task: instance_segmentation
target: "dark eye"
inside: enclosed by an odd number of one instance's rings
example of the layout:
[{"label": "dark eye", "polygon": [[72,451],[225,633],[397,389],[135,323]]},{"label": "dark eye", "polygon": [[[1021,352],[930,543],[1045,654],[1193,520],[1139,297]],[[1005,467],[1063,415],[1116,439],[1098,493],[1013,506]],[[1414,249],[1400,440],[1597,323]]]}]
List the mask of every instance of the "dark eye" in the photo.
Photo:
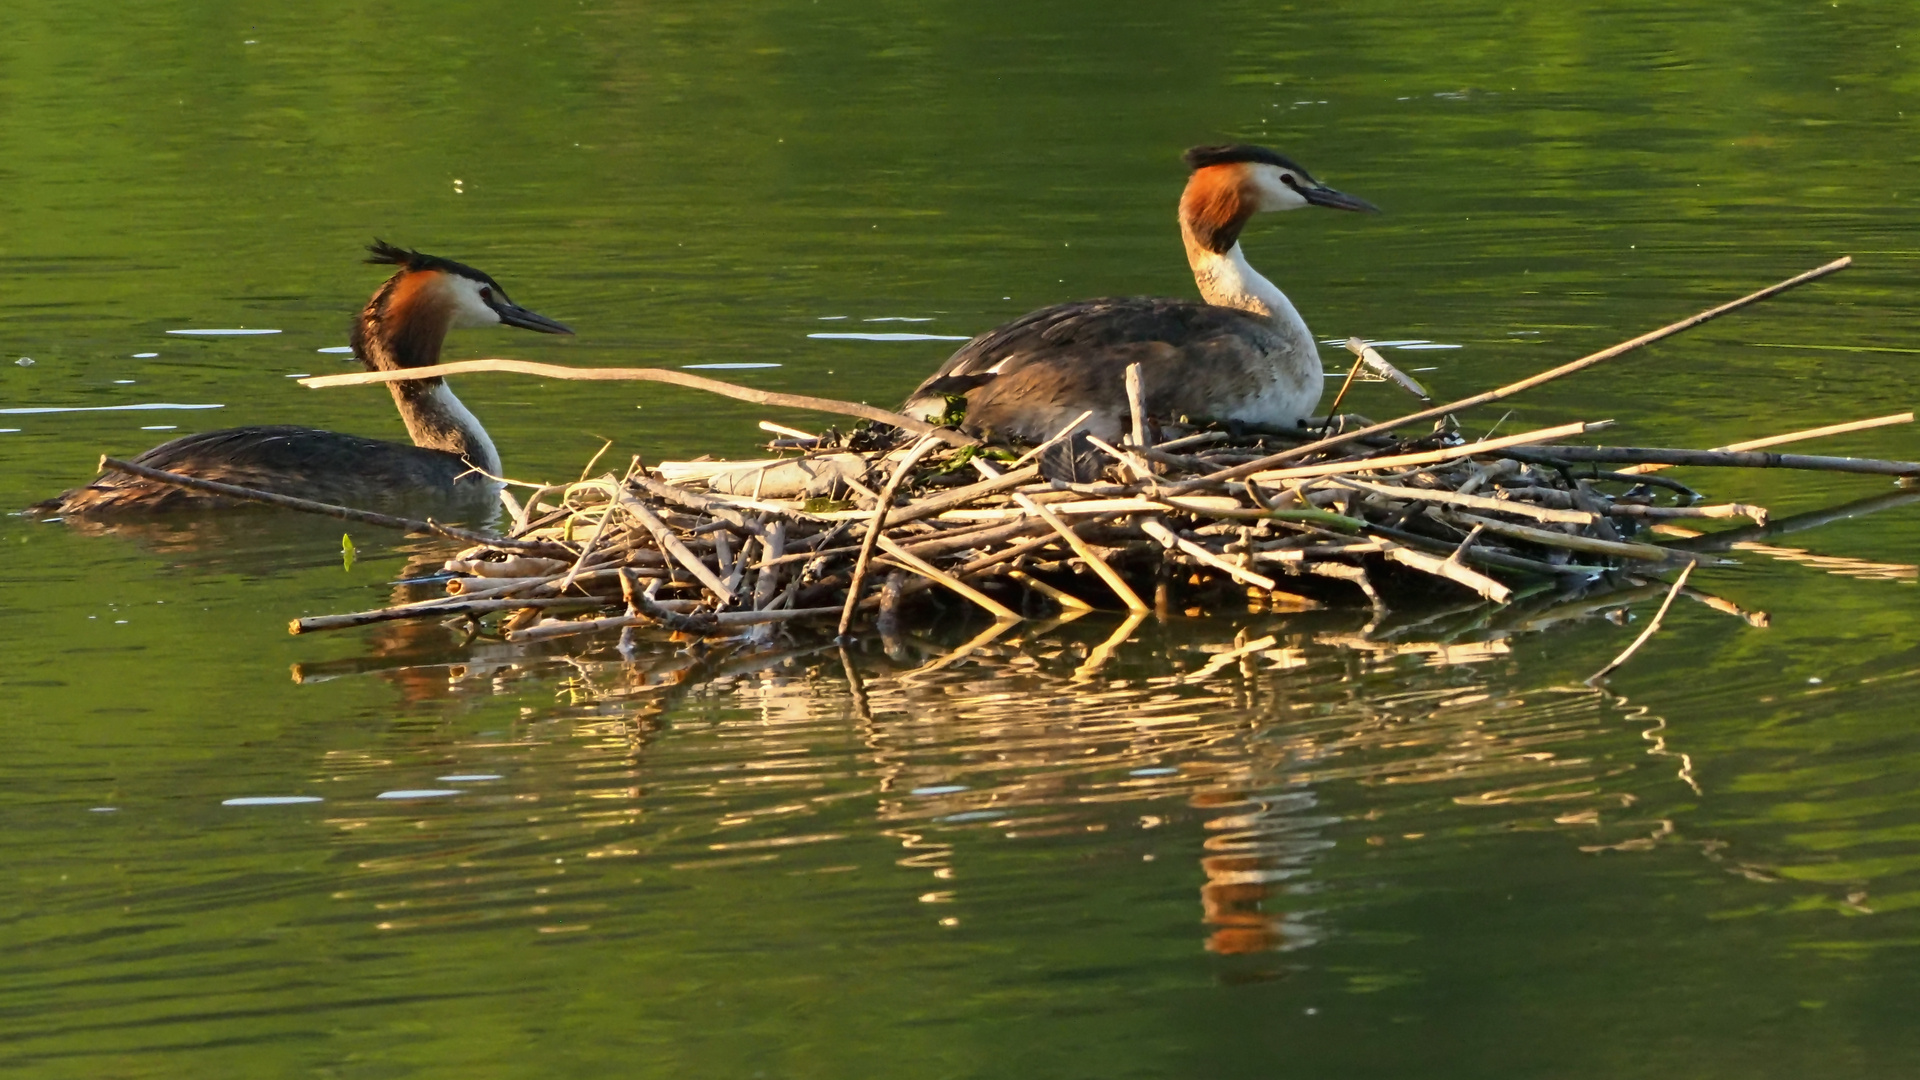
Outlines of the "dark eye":
[{"label": "dark eye", "polygon": [[482,286],[479,294],[483,302],[491,302],[493,298],[491,288]]},{"label": "dark eye", "polygon": [[1293,174],[1282,172],[1282,180],[1287,186],[1297,188],[1298,186],[1297,180]]}]

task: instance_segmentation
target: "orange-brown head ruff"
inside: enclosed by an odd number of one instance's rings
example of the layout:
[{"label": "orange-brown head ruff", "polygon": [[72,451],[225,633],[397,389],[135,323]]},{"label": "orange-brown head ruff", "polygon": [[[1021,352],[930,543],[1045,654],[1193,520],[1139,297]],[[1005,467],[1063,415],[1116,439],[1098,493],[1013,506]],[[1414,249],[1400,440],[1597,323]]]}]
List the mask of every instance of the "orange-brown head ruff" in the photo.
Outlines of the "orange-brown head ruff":
[{"label": "orange-brown head ruff", "polygon": [[1378,209],[1362,199],[1343,194],[1314,179],[1304,167],[1271,149],[1243,144],[1193,147],[1183,157],[1193,171],[1180,204],[1181,221],[1196,243],[1210,252],[1223,255],[1231,250],[1248,220],[1256,212],[1291,209],[1312,205],[1335,209],[1374,211]]},{"label": "orange-brown head ruff", "polygon": [[1190,178],[1180,201],[1179,212],[1181,221],[1200,245],[1217,254],[1224,254],[1232,249],[1245,225],[1256,211],[1257,202],[1253,197],[1251,167],[1240,161],[1198,167]]}]

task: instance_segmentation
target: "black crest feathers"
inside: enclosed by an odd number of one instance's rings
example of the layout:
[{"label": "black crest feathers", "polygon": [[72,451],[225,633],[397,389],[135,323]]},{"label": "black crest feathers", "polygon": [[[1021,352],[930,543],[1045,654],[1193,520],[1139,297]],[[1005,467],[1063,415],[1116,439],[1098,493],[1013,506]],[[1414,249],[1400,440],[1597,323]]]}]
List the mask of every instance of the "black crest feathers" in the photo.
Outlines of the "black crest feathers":
[{"label": "black crest feathers", "polygon": [[1263,163],[1287,169],[1306,179],[1312,179],[1307,170],[1289,158],[1268,148],[1247,144],[1200,145],[1189,149],[1183,155],[1183,159],[1190,169],[1197,170],[1211,166],[1239,163]]},{"label": "black crest feathers", "polygon": [[501,288],[488,274],[470,266],[448,259],[400,247],[377,238],[368,247],[369,256],[365,261],[369,264],[398,266],[404,271],[440,271],[465,277],[491,285],[496,289]]}]

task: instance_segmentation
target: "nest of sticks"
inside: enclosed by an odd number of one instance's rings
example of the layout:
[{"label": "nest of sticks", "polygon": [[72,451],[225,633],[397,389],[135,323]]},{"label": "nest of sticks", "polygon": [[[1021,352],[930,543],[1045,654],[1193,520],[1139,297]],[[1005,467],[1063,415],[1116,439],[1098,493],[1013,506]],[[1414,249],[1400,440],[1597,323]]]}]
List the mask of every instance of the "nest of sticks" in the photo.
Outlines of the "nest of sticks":
[{"label": "nest of sticks", "polygon": [[[1560,445],[1609,426],[1603,419],[1471,440],[1461,436],[1456,415],[1585,368],[1848,265],[1845,259],[1514,384],[1376,424],[1349,415],[1290,431],[1192,429],[1146,415],[1137,369],[1128,370],[1132,428],[1118,443],[1087,436],[1077,419],[1039,447],[988,447],[956,430],[855,403],[759,391],[660,369],[573,369],[511,361],[471,361],[406,373],[415,377],[501,369],[563,378],[644,379],[699,387],[747,400],[861,417],[858,429],[815,434],[764,422],[775,457],[749,462],[631,462],[623,472],[503,497],[514,518],[504,537],[260,493],[107,460],[102,465],[188,486],[470,542],[445,568],[444,596],[375,610],[295,620],[294,634],[399,619],[459,619],[514,643],[652,625],[683,634],[769,637],[780,624],[806,623],[842,636],[876,623],[886,633],[922,611],[945,610],[955,597],[1001,621],[1107,607],[1142,613],[1291,610],[1348,600],[1382,613],[1398,603],[1477,597],[1496,606],[1544,593],[1563,598],[1643,584],[1648,574],[1691,565],[1701,553],[1649,542],[1651,533],[1692,534],[1685,524],[1720,517],[1767,524],[1765,508],[1736,502],[1713,504],[1658,471],[1674,465],[1815,469],[1914,478],[1920,463],[1765,453],[1767,446],[1913,420],[1910,413],[1778,435],[1715,450]],[[312,386],[392,381],[394,372],[312,378]],[[1356,340],[1356,367],[1390,367]]]},{"label": "nest of sticks", "polygon": [[[805,620],[845,633],[873,622],[910,618],[923,594],[952,594],[1001,621],[1099,607],[1168,611],[1288,610],[1339,602],[1341,592],[1380,611],[1402,598],[1466,591],[1499,605],[1525,594],[1608,589],[1615,571],[1658,572],[1700,557],[1641,539],[1650,526],[1724,517],[1767,523],[1766,509],[1741,503],[1703,504],[1695,491],[1652,472],[1663,458],[1694,459],[1699,451],[1550,446],[1603,425],[1577,423],[1469,443],[1448,425],[1421,436],[1339,439],[1200,431],[1155,444],[1143,432],[1123,447],[1093,439],[1090,480],[1047,479],[1039,461],[1049,447],[994,453],[893,430],[863,430],[853,451],[839,434],[791,436],[773,443],[800,455],[757,462],[631,464],[626,472],[536,491],[520,508],[506,542],[477,543],[446,563],[448,598],[374,612],[300,620],[298,632],[394,617],[503,616],[497,632],[509,642],[651,625],[699,635]],[[1887,473],[1920,473],[1920,466],[1849,459],[1803,459],[1822,464],[1888,466]],[[1272,458],[1292,459],[1229,481],[1208,478]],[[1725,464],[1780,457],[1721,450]],[[791,492],[795,472],[820,493]],[[759,494],[741,492],[745,476],[758,476]],[[552,608],[601,609],[563,615]]]}]

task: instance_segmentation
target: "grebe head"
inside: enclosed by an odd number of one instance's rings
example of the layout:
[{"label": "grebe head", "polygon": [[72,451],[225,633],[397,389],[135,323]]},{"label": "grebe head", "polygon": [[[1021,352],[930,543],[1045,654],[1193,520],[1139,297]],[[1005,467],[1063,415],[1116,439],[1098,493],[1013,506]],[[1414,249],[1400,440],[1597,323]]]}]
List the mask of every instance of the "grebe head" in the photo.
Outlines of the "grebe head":
[{"label": "grebe head", "polygon": [[456,262],[376,240],[369,248],[367,263],[400,267],[374,295],[355,323],[353,338],[354,354],[371,370],[426,366],[438,363],[441,346],[449,329],[507,325],[544,333],[571,334],[571,328],[513,303],[499,283],[481,270]]},{"label": "grebe head", "polygon": [[1314,179],[1303,166],[1268,148],[1244,144],[1197,146],[1185,152],[1184,159],[1193,171],[1180,204],[1181,222],[1203,247],[1220,254],[1231,249],[1248,219],[1256,212],[1290,210],[1312,205],[1341,210],[1377,212],[1378,208],[1364,200],[1336,190]]}]

